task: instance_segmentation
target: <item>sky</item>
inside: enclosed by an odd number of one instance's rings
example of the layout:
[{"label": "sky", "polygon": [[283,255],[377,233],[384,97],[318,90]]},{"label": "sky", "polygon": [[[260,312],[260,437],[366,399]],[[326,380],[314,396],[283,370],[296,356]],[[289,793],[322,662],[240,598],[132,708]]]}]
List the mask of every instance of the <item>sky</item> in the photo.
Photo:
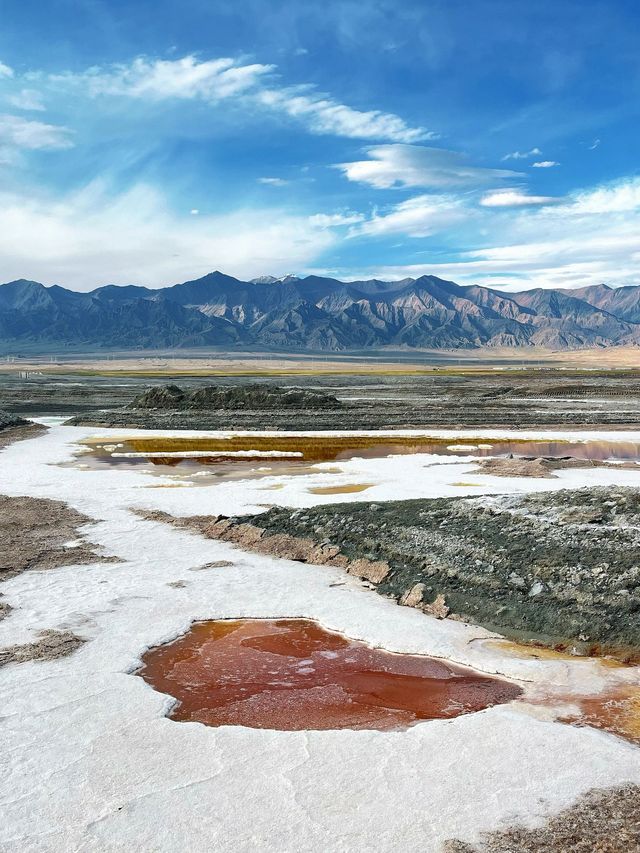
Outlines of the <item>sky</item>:
[{"label": "sky", "polygon": [[215,268],[244,279],[262,275],[317,274],[346,279],[415,277],[425,274],[502,289],[640,284],[640,3],[631,0],[122,0],[0,0],[0,281],[26,278],[85,291],[106,283],[162,286],[199,277]]}]

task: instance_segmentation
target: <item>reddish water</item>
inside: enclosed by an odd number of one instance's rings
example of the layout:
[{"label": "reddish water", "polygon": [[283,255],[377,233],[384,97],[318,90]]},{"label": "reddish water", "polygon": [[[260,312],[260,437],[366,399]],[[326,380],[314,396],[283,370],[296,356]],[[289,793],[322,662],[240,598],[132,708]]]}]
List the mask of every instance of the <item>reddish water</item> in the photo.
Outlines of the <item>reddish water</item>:
[{"label": "reddish water", "polygon": [[144,664],[138,674],[156,689],[175,697],[179,701],[170,715],[173,720],[196,721],[213,726],[232,725],[283,730],[358,729],[403,729],[420,720],[451,718],[515,699],[521,692],[518,687],[498,679],[486,677],[428,657],[393,654],[328,631],[311,620],[250,620],[195,623],[189,632],[172,643],[151,649],[144,657]]}]

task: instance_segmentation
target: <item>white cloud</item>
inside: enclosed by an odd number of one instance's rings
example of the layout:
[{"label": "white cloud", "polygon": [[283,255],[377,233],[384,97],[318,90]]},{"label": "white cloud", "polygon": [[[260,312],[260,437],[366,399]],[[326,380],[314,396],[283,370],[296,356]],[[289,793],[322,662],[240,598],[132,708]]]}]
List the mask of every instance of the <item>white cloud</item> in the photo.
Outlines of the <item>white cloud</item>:
[{"label": "white cloud", "polygon": [[364,220],[365,218],[363,214],[350,211],[333,214],[317,214],[310,216],[308,220],[314,227],[325,228],[341,227],[355,224]]},{"label": "white cloud", "polygon": [[598,138],[597,138],[593,140],[593,141],[588,147],[589,150],[593,150],[597,149],[600,145],[602,141]]},{"label": "white cloud", "polygon": [[8,101],[13,107],[28,111],[45,111],[41,93],[32,89],[23,89],[19,92],[8,97]]},{"label": "white cloud", "polygon": [[502,161],[528,159],[535,156],[540,156],[543,152],[537,147],[535,147],[530,150],[525,152],[515,151],[507,154],[502,157]]},{"label": "white cloud", "polygon": [[179,99],[202,99],[208,101],[216,101],[243,93],[255,86],[261,77],[273,70],[271,65],[254,64],[242,65],[232,58],[223,58],[201,62],[190,55],[176,60],[163,60],[138,57],[129,64],[119,64],[106,68],[94,67],[80,73],[68,72],[50,76],[49,81],[58,85],[70,85],[84,87],[91,96],[110,95],[152,100]]},{"label": "white cloud", "polygon": [[396,187],[419,187],[443,189],[484,185],[522,176],[514,171],[471,166],[467,164],[463,155],[449,150],[401,144],[380,145],[367,150],[370,159],[337,165],[349,180],[367,184],[379,189],[386,189]]},{"label": "white cloud", "polygon": [[4,114],[0,116],[0,147],[31,150],[52,149],[64,149],[72,147],[71,132],[68,128],[30,120],[17,116]]},{"label": "white cloud", "polygon": [[281,187],[286,185],[290,182],[280,177],[261,177],[256,180],[261,184]]},{"label": "white cloud", "polygon": [[351,236],[384,236],[394,234],[402,234],[415,238],[426,237],[460,222],[471,215],[460,200],[450,196],[421,195],[399,203],[390,212],[382,214],[376,213],[369,219],[352,230]]},{"label": "white cloud", "polygon": [[14,78],[14,73],[13,69],[4,63],[0,62],[0,78]]},{"label": "white cloud", "polygon": [[[440,262],[378,267],[357,271],[358,277],[402,278],[430,273],[464,283],[478,283],[502,289],[520,290],[533,287],[579,287],[605,282],[611,284],[640,284],[640,176],[575,193],[560,203],[535,209],[524,208],[505,219],[485,221],[483,233],[499,238],[501,243],[486,243],[471,251],[463,251],[456,262]],[[500,216],[499,212],[486,209],[484,216],[491,217]]]},{"label": "white cloud", "polygon": [[517,189],[503,189],[488,193],[480,199],[480,205],[486,207],[508,207],[532,205],[543,205],[560,203],[561,199],[554,197],[546,196],[528,195],[527,193]]},{"label": "white cloud", "polygon": [[560,165],[560,163],[556,161],[550,160],[546,160],[542,161],[534,162],[532,165],[533,168],[550,168],[555,167]]},{"label": "white cloud", "polygon": [[49,283],[57,282],[83,291],[108,282],[158,286],[195,277],[219,268],[241,277],[251,278],[272,269],[283,273],[292,268],[303,268],[334,244],[336,238],[331,229],[314,224],[308,217],[297,217],[278,210],[239,210],[220,215],[178,216],[171,209],[162,193],[153,187],[142,184],[113,197],[107,185],[97,180],[81,191],[55,201],[40,197],[0,193],[0,282],[25,277]]},{"label": "white cloud", "polygon": [[583,215],[588,214],[604,214],[640,211],[640,178],[633,178],[620,181],[591,190],[575,193],[573,197],[573,203],[567,207],[567,213]]},{"label": "white cloud", "polygon": [[[328,95],[317,92],[312,85],[292,86],[275,86],[272,79],[275,66],[255,63],[247,65],[229,57],[200,62],[193,54],[173,60],[138,57],[130,63],[105,67],[94,67],[79,73],[67,72],[48,76],[45,80],[57,87],[64,86],[86,91],[91,96],[117,96],[160,101],[168,99],[197,99],[214,102],[229,98],[245,98],[254,110],[256,105],[302,122],[310,132],[373,140],[387,140],[397,142],[412,142],[434,138],[434,134],[420,127],[410,127],[400,116],[376,110],[361,111],[344,104]],[[35,74],[33,79],[41,79],[42,75]]]},{"label": "white cloud", "polygon": [[190,214],[195,216],[199,215],[200,211],[198,211],[200,210],[195,208],[190,210]]},{"label": "white cloud", "polygon": [[311,132],[322,134],[332,134],[349,138],[372,139],[385,139],[390,141],[407,143],[434,138],[434,134],[422,128],[413,128],[407,125],[404,120],[393,114],[376,111],[359,111],[326,96],[310,91],[308,87],[290,87],[278,90],[270,89],[262,91],[259,95],[260,102],[266,107],[283,112],[293,118],[303,121]]}]

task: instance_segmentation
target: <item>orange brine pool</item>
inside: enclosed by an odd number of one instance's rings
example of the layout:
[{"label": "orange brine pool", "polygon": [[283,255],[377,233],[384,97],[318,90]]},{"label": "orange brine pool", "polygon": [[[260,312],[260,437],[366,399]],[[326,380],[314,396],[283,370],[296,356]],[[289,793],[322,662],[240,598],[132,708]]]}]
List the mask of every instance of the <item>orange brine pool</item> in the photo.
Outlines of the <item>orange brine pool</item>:
[{"label": "orange brine pool", "polygon": [[513,700],[522,693],[516,685],[424,656],[391,653],[327,630],[314,621],[303,619],[269,620],[247,619],[235,621],[224,620],[195,623],[189,631],[174,642],[148,650],[137,674],[156,689],[179,700],[169,716],[176,721],[196,721],[213,726],[232,725],[283,730],[359,729],[400,730],[422,720],[451,718]]}]

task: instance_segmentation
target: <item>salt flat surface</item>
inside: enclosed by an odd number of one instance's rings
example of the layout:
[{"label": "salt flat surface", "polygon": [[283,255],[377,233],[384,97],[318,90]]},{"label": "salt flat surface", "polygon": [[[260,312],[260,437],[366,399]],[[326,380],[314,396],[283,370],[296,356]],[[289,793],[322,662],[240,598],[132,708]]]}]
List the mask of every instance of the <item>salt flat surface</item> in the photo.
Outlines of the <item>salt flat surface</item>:
[{"label": "salt flat surface", "polygon": [[[382,598],[336,568],[312,566],[245,553],[230,545],[136,517],[131,508],[160,509],[180,515],[259,511],[260,504],[277,502],[287,506],[465,493],[454,483],[474,469],[472,461],[421,455],[339,462],[342,473],[273,478],[284,489],[265,492],[268,480],[153,489],[165,478],[130,470],[86,470],[58,465],[71,459],[77,441],[96,435],[114,441],[135,431],[53,426],[46,435],[10,446],[0,454],[0,493],[62,499],[94,520],[81,534],[124,561],[24,573],[1,585],[6,601],[15,608],[0,624],[0,646],[31,641],[42,628],[71,629],[90,641],[69,657],[53,662],[32,662],[0,668],[2,746],[0,782],[0,849],[4,851],[363,851],[437,851],[446,838],[476,839],[479,833],[520,819],[532,825],[571,803],[587,788],[640,780],[640,749],[603,732],[554,722],[554,708],[531,705],[528,700],[547,694],[598,690],[618,679],[637,680],[637,669],[608,669],[591,660],[537,660],[511,657],[486,641],[494,635],[477,627],[431,618]],[[172,702],[130,673],[146,648],[179,636],[195,620],[241,617],[296,617],[314,618],[326,627],[390,650],[430,654],[516,680],[525,690],[524,700],[447,721],[428,721],[403,732],[280,732],[173,722],[163,716]],[[561,470],[557,481],[477,477],[483,488],[468,488],[468,493],[526,491],[611,482],[640,485],[640,472],[609,469]],[[572,433],[468,431],[430,432],[445,438],[564,437]],[[339,484],[370,481],[376,486],[360,494],[321,496],[308,493],[311,486]],[[579,433],[579,439],[640,440],[640,433]],[[233,566],[202,569],[208,562],[231,559]],[[187,584],[177,589],[166,584],[179,580]]]}]

